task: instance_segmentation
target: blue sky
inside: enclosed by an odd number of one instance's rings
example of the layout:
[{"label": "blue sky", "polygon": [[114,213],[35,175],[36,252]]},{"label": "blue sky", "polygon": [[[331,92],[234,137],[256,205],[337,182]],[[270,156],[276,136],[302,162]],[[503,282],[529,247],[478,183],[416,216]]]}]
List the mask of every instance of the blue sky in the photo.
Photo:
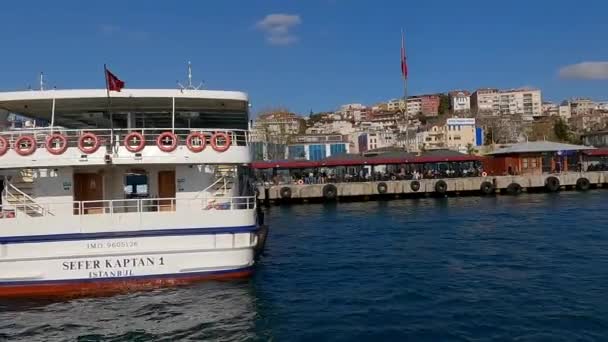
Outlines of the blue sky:
[{"label": "blue sky", "polygon": [[61,88],[104,88],[103,64],[107,63],[113,72],[126,81],[127,87],[171,88],[184,79],[186,62],[193,61],[195,79],[204,80],[208,89],[242,90],[249,93],[254,111],[273,106],[284,106],[298,112],[331,110],[344,103],[359,102],[369,104],[400,96],[403,90],[399,70],[400,28],[406,29],[406,43],[410,72],[410,94],[490,87],[506,88],[524,86],[540,87],[546,100],[558,101],[571,96],[588,96],[598,99],[608,99],[608,2],[600,0],[575,2],[562,0],[544,1],[516,0],[498,2],[473,0],[463,1],[365,1],[361,0],[177,1],[30,1],[3,2],[0,62],[0,90],[18,90],[37,83],[37,74],[44,70],[49,84]]}]

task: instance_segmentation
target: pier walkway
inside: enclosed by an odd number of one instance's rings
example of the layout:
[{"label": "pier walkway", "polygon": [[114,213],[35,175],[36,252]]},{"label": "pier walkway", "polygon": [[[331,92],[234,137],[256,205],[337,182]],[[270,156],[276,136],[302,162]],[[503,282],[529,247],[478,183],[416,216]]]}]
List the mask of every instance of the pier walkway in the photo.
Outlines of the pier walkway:
[{"label": "pier walkway", "polygon": [[514,176],[497,176],[453,178],[360,182],[313,184],[302,184],[262,185],[258,186],[259,200],[274,201],[309,200],[333,200],[359,197],[374,196],[425,195],[430,196],[435,195],[444,196],[450,194],[458,195],[471,194],[491,195],[496,194],[507,194],[514,195],[527,191],[543,191],[554,192],[562,190],[575,190],[584,191],[605,186],[608,182],[608,171],[594,171],[590,172],[571,172],[555,174],[524,175]]}]

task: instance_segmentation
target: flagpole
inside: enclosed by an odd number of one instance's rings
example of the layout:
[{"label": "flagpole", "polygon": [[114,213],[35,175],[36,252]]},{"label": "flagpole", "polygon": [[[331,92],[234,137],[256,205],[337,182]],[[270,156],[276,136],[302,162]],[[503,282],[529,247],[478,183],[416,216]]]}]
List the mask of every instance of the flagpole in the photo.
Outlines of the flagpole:
[{"label": "flagpole", "polygon": [[[407,121],[408,109],[408,105],[407,101],[408,95],[408,80],[407,75],[403,75],[404,84],[403,82],[404,90],[404,105],[405,109],[404,116],[404,121]],[[404,54],[405,55],[401,58],[406,58],[405,54],[404,37],[404,32],[402,28],[401,32],[401,36],[402,50]]]},{"label": "flagpole", "polygon": [[113,150],[114,142],[113,121],[113,117],[111,109],[111,100],[109,87],[108,72],[106,64],[104,64],[104,73],[106,82],[107,102],[107,111],[109,116],[110,124],[110,145]]}]

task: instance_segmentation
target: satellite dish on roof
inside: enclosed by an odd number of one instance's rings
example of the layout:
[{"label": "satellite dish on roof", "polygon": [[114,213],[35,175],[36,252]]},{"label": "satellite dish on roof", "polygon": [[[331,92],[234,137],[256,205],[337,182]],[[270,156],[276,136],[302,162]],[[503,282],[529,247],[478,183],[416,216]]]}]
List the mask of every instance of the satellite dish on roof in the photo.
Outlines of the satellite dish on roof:
[{"label": "satellite dish on roof", "polygon": [[203,83],[204,82],[200,82],[198,86],[194,86],[192,82],[192,65],[190,61],[188,61],[188,75],[187,73],[188,81],[186,86],[185,86],[178,82],[178,85],[182,91],[185,89],[194,90],[198,90],[202,87]]}]

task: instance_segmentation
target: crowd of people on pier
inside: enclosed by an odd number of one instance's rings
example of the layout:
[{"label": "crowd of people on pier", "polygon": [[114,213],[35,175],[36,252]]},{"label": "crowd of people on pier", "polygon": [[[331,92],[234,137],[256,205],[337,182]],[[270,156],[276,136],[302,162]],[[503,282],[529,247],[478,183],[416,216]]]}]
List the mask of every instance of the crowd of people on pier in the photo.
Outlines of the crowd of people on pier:
[{"label": "crowd of people on pier", "polygon": [[452,178],[475,177],[482,176],[483,172],[481,165],[470,165],[465,166],[438,168],[439,167],[402,168],[383,168],[380,170],[371,170],[365,167],[342,169],[343,173],[334,168],[304,169],[298,169],[284,170],[270,174],[269,172],[259,172],[256,178],[258,182],[264,184],[317,184],[351,182],[388,181],[411,180],[429,179]]}]

